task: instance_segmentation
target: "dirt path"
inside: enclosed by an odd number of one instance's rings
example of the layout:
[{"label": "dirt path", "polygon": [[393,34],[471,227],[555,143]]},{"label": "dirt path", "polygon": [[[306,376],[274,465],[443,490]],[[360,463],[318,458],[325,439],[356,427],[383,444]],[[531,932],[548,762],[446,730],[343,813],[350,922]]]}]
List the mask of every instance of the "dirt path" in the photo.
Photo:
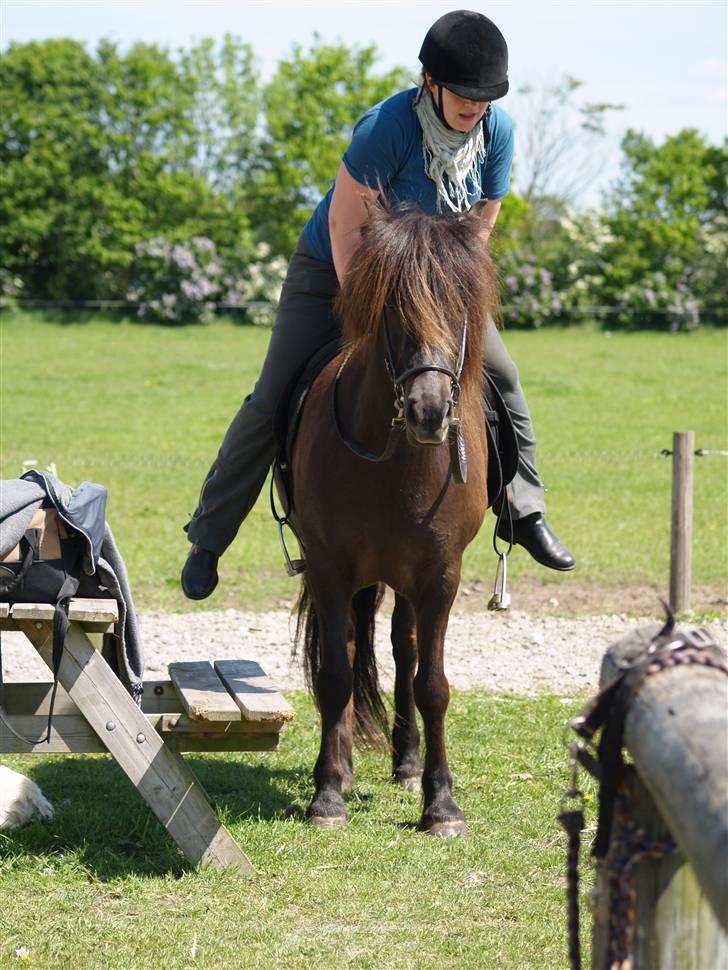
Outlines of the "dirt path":
[{"label": "dirt path", "polygon": [[[528,695],[544,691],[566,696],[596,687],[601,659],[608,646],[640,625],[653,621],[659,612],[652,610],[652,616],[632,617],[620,612],[574,617],[535,615],[518,609],[500,613],[482,612],[483,596],[475,591],[462,595],[451,617],[446,644],[446,671],[453,688],[482,688]],[[246,658],[258,661],[282,689],[298,689],[304,686],[300,664],[290,656],[294,622],[287,611],[259,613],[207,610],[189,614],[141,613],[140,618],[145,648],[147,678],[166,677],[166,664],[172,660]],[[3,664],[6,680],[48,680],[48,671],[19,633],[4,633],[3,638]],[[386,600],[377,633],[377,649],[383,686],[391,686],[393,674]],[[712,634],[724,647],[728,641],[728,619],[705,624]],[[461,608],[471,599],[477,600],[480,610]]]}]

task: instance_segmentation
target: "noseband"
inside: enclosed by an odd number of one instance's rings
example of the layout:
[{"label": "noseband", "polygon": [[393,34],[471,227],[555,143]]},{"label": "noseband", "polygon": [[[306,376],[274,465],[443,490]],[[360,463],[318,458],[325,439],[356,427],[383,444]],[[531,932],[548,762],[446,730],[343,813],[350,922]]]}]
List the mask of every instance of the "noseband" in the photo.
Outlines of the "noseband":
[{"label": "noseband", "polygon": [[460,345],[455,371],[447,367],[436,364],[426,364],[407,369],[397,376],[396,372],[395,357],[390,336],[387,318],[387,312],[389,308],[385,306],[383,317],[383,325],[385,348],[385,366],[395,392],[395,408],[396,414],[391,426],[405,428],[405,415],[404,388],[407,381],[423,373],[432,372],[441,372],[450,378],[453,414],[449,427],[459,424],[459,419],[455,415],[456,408],[460,397],[460,381],[465,358],[467,339],[467,315],[465,316]]},{"label": "noseband", "polygon": [[451,379],[452,414],[448,430],[448,439],[453,479],[461,485],[467,481],[467,454],[460,419],[456,412],[461,390],[460,382],[465,358],[467,342],[467,314],[464,320],[460,345],[455,370],[439,364],[432,363],[416,366],[397,374],[394,353],[387,320],[387,309],[386,305],[383,316],[383,326],[385,349],[384,363],[395,393],[395,415],[392,420],[390,434],[383,452],[379,455],[372,454],[353,441],[343,432],[338,418],[337,395],[340,378],[351,354],[346,355],[336,375],[333,385],[333,417],[339,436],[344,444],[357,456],[371,462],[381,462],[390,458],[398,441],[398,433],[406,428],[405,407],[405,384],[411,379],[426,372],[440,372]]}]

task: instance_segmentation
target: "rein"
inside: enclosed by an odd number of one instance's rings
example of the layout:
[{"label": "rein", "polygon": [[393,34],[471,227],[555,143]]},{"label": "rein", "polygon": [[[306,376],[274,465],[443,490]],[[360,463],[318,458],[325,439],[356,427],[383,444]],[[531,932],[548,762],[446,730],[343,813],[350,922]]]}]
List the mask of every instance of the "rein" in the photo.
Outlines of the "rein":
[{"label": "rein", "polygon": [[332,407],[334,423],[341,441],[358,457],[371,462],[382,462],[388,460],[394,452],[400,433],[406,428],[404,390],[405,383],[420,374],[428,372],[440,372],[449,377],[451,382],[452,406],[453,415],[448,430],[448,438],[453,479],[461,485],[467,480],[467,454],[460,421],[456,411],[460,396],[460,382],[465,359],[467,340],[467,315],[464,321],[458,357],[454,371],[447,367],[432,363],[410,368],[397,375],[393,349],[387,319],[387,308],[385,307],[383,318],[385,350],[384,363],[395,393],[394,410],[389,435],[383,451],[378,455],[371,453],[347,436],[340,424],[337,403],[340,378],[351,355],[351,350],[346,354],[337,372],[332,388]]}]

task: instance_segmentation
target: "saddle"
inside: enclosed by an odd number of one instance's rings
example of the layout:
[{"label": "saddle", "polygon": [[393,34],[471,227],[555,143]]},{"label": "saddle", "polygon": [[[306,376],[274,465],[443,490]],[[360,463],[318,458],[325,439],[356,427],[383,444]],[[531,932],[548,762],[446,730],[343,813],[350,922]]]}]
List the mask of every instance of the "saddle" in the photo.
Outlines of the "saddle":
[{"label": "saddle", "polygon": [[[271,487],[271,503],[273,514],[278,522],[286,524],[293,502],[293,486],[290,461],[293,447],[308,393],[314,382],[325,367],[341,350],[341,341],[335,340],[326,344],[310,358],[288,398],[281,403],[274,420],[277,449],[273,467],[273,481]],[[489,507],[496,506],[506,487],[514,479],[519,457],[516,433],[506,405],[498,389],[487,372],[482,403],[488,439],[488,455],[487,486]],[[277,512],[273,497],[273,482],[283,508],[283,519]]]}]

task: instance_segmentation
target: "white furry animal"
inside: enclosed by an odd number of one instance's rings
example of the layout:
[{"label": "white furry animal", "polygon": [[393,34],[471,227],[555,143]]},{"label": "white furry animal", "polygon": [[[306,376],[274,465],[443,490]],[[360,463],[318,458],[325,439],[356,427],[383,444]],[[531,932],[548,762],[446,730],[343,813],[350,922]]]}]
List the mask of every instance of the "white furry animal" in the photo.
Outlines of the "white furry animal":
[{"label": "white furry animal", "polygon": [[46,799],[38,785],[28,778],[0,764],[0,829],[14,829],[26,824],[31,818],[35,808],[44,819],[51,819],[54,814],[54,809],[50,802]]}]

